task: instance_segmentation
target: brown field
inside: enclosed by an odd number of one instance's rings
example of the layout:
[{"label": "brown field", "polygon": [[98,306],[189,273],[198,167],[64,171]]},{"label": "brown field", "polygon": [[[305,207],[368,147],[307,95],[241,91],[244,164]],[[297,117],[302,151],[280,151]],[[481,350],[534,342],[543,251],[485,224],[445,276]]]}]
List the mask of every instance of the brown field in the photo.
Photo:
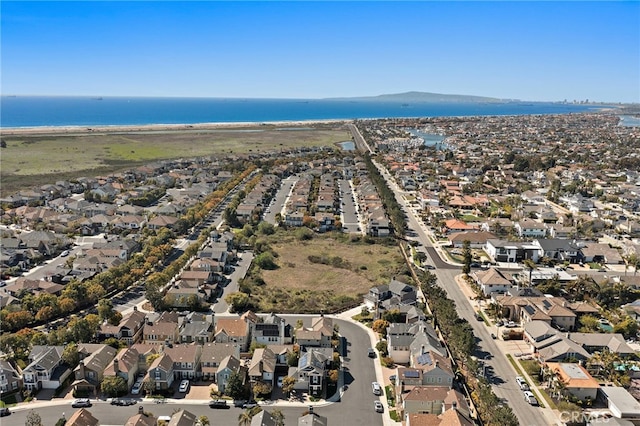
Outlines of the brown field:
[{"label": "brown field", "polygon": [[[259,287],[252,297],[258,297],[261,310],[285,312],[298,311],[302,308],[304,312],[318,312],[323,309],[330,311],[343,304],[360,300],[370,287],[385,283],[402,269],[404,262],[397,245],[368,244],[360,241],[350,242],[345,237],[326,234],[307,241],[298,241],[292,238],[287,238],[270,245],[278,255],[277,261],[279,268],[275,270],[263,271],[261,275],[266,283],[263,287]],[[337,257],[341,258],[343,265],[339,267],[311,262],[309,256],[324,257],[328,259]]]},{"label": "brown field", "polygon": [[2,139],[7,145],[0,150],[1,160],[0,179],[2,183],[1,194],[5,195],[23,189],[81,176],[93,176],[117,171],[162,159],[254,153],[289,149],[297,147],[332,146],[341,141],[350,140],[351,135],[341,122],[265,125],[237,125],[227,128],[219,126],[174,129],[169,127],[128,130],[122,129],[106,131],[101,129],[92,131],[74,129],[67,132],[55,129],[50,132],[21,130],[14,133],[3,131]]}]

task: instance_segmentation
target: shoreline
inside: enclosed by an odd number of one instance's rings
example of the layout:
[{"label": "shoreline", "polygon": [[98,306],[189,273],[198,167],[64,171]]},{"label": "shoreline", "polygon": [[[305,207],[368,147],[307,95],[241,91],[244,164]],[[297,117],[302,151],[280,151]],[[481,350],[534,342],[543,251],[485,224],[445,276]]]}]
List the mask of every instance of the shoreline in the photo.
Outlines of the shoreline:
[{"label": "shoreline", "polygon": [[328,119],[324,120],[302,120],[280,121],[246,122],[218,122],[183,124],[156,124],[124,125],[70,126],[42,126],[20,127],[0,127],[0,132],[3,136],[18,135],[76,134],[92,134],[126,132],[142,132],[177,131],[219,130],[266,126],[299,126],[319,124],[327,124],[346,123],[354,120],[345,119]]}]

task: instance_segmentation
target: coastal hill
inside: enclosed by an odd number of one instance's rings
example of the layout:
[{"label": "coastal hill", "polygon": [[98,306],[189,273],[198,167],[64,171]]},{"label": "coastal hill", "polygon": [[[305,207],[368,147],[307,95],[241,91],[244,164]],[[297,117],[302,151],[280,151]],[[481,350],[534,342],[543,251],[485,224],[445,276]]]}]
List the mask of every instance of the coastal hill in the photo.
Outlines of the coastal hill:
[{"label": "coastal hill", "polygon": [[394,94],[385,94],[376,96],[360,97],[338,98],[331,98],[331,100],[367,101],[374,101],[403,102],[407,103],[412,102],[437,103],[449,102],[454,103],[498,103],[512,101],[502,99],[487,97],[465,95],[443,94],[425,92],[411,91],[409,92]]}]

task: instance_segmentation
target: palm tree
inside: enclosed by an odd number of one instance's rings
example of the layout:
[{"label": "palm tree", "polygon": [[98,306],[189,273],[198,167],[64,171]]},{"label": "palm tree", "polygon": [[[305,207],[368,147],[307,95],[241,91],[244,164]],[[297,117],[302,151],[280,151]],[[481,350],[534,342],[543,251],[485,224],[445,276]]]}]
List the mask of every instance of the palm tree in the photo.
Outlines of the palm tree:
[{"label": "palm tree", "polygon": [[245,410],[238,416],[239,426],[251,426],[252,416],[251,410]]},{"label": "palm tree", "polygon": [[532,284],[532,272],[535,268],[536,270],[536,263],[532,261],[534,260],[529,259],[525,259],[523,262],[523,264],[529,271],[529,286],[533,285]]}]

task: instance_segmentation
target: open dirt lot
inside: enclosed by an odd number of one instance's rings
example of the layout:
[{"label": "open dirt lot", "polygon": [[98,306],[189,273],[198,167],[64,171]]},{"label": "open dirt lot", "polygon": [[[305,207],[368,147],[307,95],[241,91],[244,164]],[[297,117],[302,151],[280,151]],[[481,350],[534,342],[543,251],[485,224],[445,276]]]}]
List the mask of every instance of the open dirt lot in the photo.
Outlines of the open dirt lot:
[{"label": "open dirt lot", "polygon": [[[283,240],[271,245],[279,256],[277,260],[279,268],[275,270],[263,271],[262,276],[267,285],[258,289],[258,295],[262,309],[268,311],[277,307],[280,311],[288,306],[306,306],[317,312],[327,306],[333,306],[342,298],[360,299],[372,286],[385,283],[398,272],[404,263],[398,247],[358,242],[352,243],[326,235],[309,241]],[[329,264],[310,261],[309,256],[314,256]]]}]

